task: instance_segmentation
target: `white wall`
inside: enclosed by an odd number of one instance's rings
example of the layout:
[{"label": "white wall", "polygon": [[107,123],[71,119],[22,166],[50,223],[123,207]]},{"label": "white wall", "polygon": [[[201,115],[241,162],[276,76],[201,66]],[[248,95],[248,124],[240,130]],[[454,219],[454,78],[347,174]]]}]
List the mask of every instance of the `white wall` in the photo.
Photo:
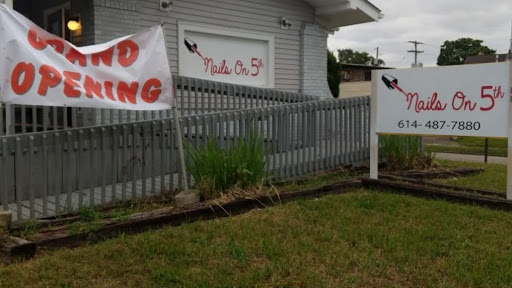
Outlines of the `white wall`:
[{"label": "white wall", "polygon": [[305,23],[302,31],[301,32],[301,61],[302,75],[301,88],[300,92],[304,94],[319,96],[325,98],[332,98],[332,95],[328,86],[327,77],[327,41],[326,41],[328,34],[323,28],[315,24]]},{"label": "white wall", "polygon": [[[185,22],[199,23],[226,28],[232,28],[245,30],[257,33],[265,33],[275,35],[275,88],[292,92],[299,92],[303,86],[301,82],[304,78],[301,72],[301,47],[302,43],[301,38],[302,28],[305,23],[311,24],[315,22],[314,10],[309,4],[302,0],[253,0],[249,1],[231,0],[173,0],[174,5],[171,12],[159,11],[159,0],[130,0],[126,1],[114,0],[94,0],[95,6],[95,16],[96,42],[102,42],[124,33],[131,33],[141,29],[165,22],[169,62],[172,72],[178,74],[178,22]],[[280,20],[284,16],[293,24],[287,31],[280,28]],[[321,40],[326,45],[326,35]]]}]

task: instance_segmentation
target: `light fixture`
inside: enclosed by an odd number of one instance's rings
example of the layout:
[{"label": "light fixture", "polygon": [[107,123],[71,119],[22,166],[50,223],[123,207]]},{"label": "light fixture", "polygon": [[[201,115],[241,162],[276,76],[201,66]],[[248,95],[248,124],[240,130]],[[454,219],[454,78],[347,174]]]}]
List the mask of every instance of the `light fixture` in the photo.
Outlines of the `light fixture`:
[{"label": "light fixture", "polygon": [[160,10],[162,11],[169,12],[171,11],[174,4],[172,0],[160,0]]},{"label": "light fixture", "polygon": [[76,17],[72,17],[68,20],[67,27],[68,27],[70,31],[74,31],[79,30],[82,28],[80,20],[80,16],[74,16]]},{"label": "light fixture", "polygon": [[281,29],[289,29],[291,27],[291,23],[289,21],[286,17],[282,17],[281,20],[280,25],[281,23]]}]

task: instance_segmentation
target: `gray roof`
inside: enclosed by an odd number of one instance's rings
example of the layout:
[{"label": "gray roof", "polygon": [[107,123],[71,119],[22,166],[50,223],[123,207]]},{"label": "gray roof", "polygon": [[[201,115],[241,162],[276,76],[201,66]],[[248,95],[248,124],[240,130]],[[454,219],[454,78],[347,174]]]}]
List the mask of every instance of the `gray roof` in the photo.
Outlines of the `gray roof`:
[{"label": "gray roof", "polygon": [[[507,54],[489,54],[487,55],[477,55],[467,56],[464,62],[464,64],[480,64],[484,63],[501,62],[505,62],[507,59]],[[496,58],[498,58],[498,61],[496,61]]]}]

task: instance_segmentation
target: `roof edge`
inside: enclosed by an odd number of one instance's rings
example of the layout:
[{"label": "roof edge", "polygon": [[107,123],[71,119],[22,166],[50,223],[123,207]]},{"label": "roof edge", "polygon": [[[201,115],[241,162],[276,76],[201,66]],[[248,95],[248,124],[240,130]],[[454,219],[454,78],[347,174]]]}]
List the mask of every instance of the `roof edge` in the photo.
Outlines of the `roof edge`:
[{"label": "roof edge", "polygon": [[378,21],[382,16],[381,10],[369,1],[367,0],[336,0],[332,1],[318,0],[306,0],[310,5],[314,7],[317,20],[324,26],[329,29],[358,24]]}]

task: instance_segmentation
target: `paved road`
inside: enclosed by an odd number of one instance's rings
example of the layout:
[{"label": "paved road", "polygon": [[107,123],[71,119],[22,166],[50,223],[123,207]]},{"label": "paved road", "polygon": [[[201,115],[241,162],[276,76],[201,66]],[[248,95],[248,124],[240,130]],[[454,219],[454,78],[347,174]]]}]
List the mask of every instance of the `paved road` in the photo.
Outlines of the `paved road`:
[{"label": "paved road", "polygon": [[[477,162],[484,163],[484,156],[482,155],[457,154],[453,153],[436,153],[437,158],[439,159],[443,159],[456,161],[460,161]],[[507,162],[507,158],[505,157],[488,156],[488,163],[499,164],[506,164]]]}]

